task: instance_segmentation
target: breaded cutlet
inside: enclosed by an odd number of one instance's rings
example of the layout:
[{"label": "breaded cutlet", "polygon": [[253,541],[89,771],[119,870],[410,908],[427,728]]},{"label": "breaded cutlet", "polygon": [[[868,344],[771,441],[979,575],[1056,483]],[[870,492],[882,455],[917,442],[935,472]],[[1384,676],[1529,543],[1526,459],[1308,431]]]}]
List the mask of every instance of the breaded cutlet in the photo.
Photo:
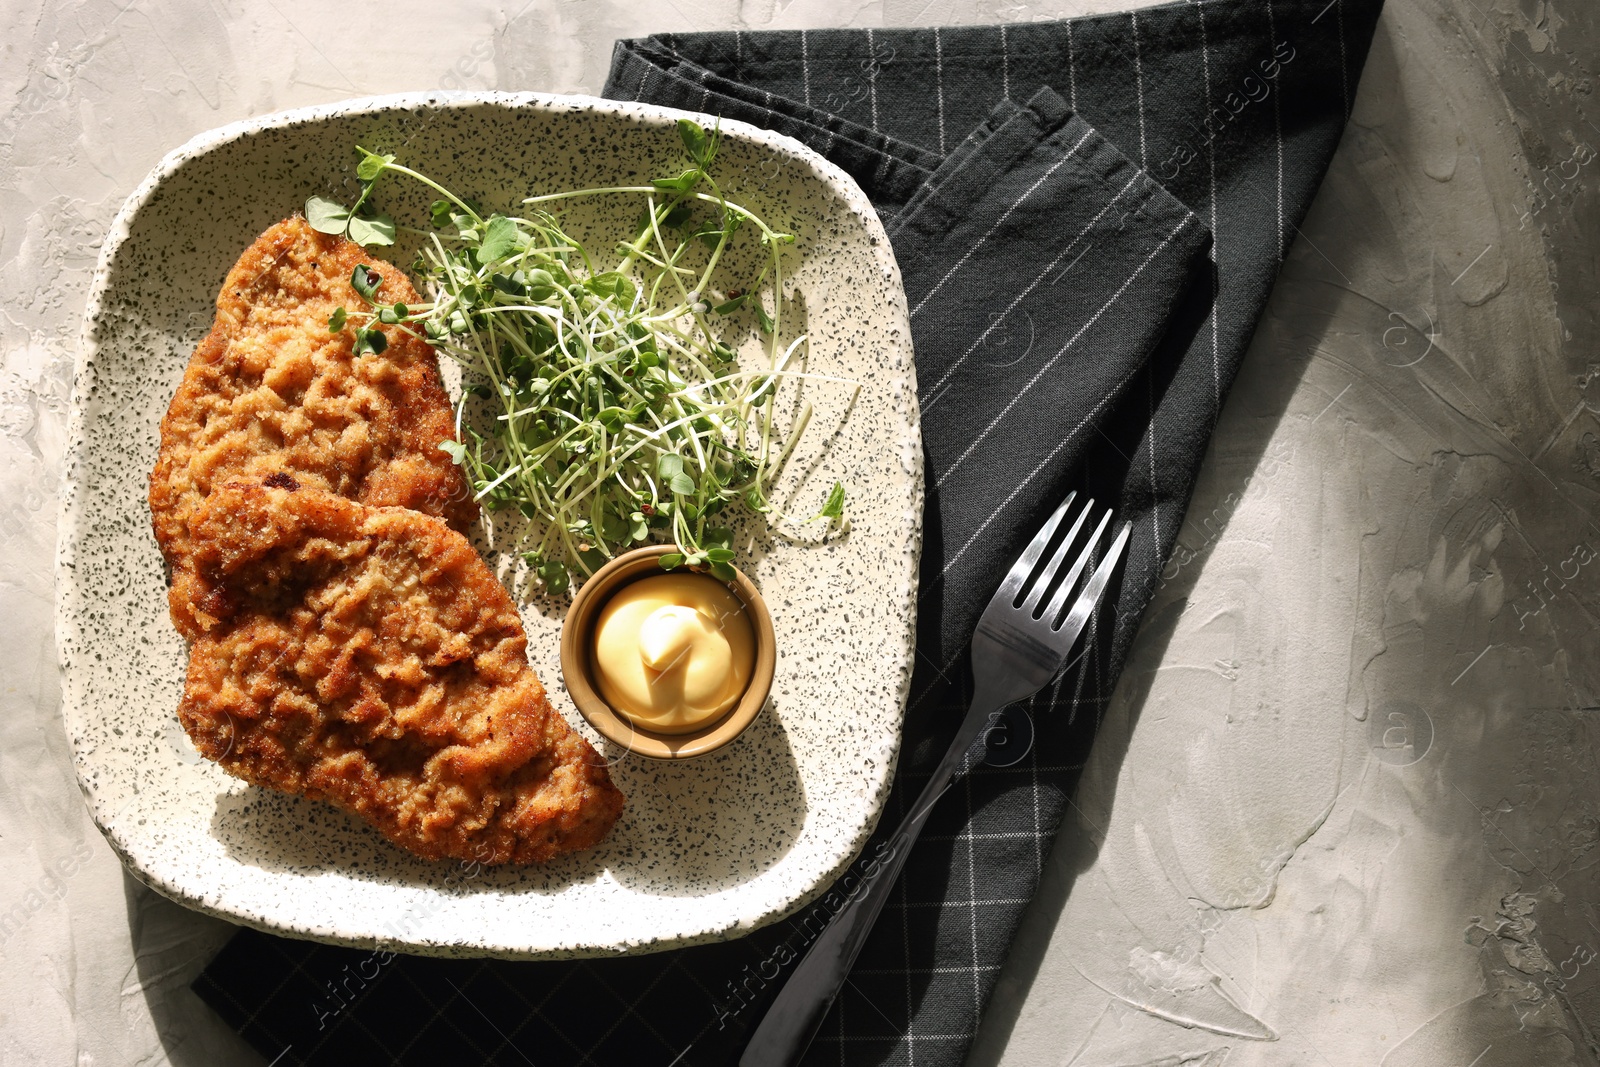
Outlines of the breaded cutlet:
[{"label": "breaded cutlet", "polygon": [[328,801],[365,819],[392,841],[426,858],[475,860],[487,864],[536,862],[598,843],[618,818],[624,802],[596,751],[553,709],[526,658],[526,637],[513,600],[466,539],[437,519],[401,508],[369,507],[280,475],[272,483],[216,486],[189,517],[187,594],[203,605],[178,718],[202,754],[249,782]]},{"label": "breaded cutlet", "polygon": [[[161,446],[148,491],[156,538],[173,572],[182,571],[193,552],[192,516],[213,487],[235,479],[260,480],[281,472],[301,484],[376,506],[399,506],[442,517],[457,530],[467,531],[478,514],[462,472],[438,445],[455,437],[452,412],[431,346],[394,326],[382,326],[388,343],[383,353],[354,354],[356,320],[331,333],[328,319],[340,305],[352,312],[366,307],[350,284],[353,270],[364,263],[382,277],[378,299],[418,304],[417,293],[402,273],[348,240],[318,232],[297,215],[268,228],[240,257],[218,293],[214,326],[196,349],[160,428]],[[172,599],[173,621],[187,637],[196,631],[189,604]]]}]

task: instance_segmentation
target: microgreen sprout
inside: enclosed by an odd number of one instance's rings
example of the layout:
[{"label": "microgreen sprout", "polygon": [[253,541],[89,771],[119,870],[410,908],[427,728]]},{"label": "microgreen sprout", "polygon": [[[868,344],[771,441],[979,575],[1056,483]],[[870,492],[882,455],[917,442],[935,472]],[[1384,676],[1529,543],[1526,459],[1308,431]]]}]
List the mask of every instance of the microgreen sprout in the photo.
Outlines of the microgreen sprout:
[{"label": "microgreen sprout", "polygon": [[[788,366],[807,338],[782,339],[782,247],[796,240],[725,196],[710,172],[721,143],[720,130],[679,119],[678,131],[690,165],[646,185],[593,188],[528,197],[517,214],[491,213],[387,155],[360,149],[361,196],[351,208],[314,196],[305,209],[313,227],[367,244],[393,243],[393,221],[363,210],[379,178],[388,171],[420,182],[439,194],[415,268],[432,301],[412,306],[381,301],[381,275],[363,264],[350,279],[365,308],[334,311],[330,332],[356,325],[356,352],[383,351],[382,323],[420,334],[464,370],[456,423],[460,438],[439,445],[463,470],[478,500],[489,509],[514,509],[540,525],[522,556],[550,593],[566,592],[575,572],[586,577],[619,551],[653,539],[674,543],[661,567],[690,566],[731,580],[735,556],[726,510],[732,505],[776,516],[769,491],[810,417],[806,404],[782,441],[775,432],[773,399],[780,378],[810,376]],[[587,249],[565,229],[559,211],[577,198],[642,198],[643,205],[631,237],[606,255]],[[742,312],[765,339],[766,367],[756,372],[740,368],[732,342]],[[724,258],[736,236],[757,242],[763,254],[755,275],[728,286]],[[837,523],[843,511],[844,488],[836,483],[817,517]],[[482,428],[466,417],[473,398],[485,400],[493,415]]]},{"label": "microgreen sprout", "polygon": [[393,245],[395,238],[395,223],[388,216],[363,210],[382,171],[394,161],[394,156],[367,153],[357,168],[357,176],[361,183],[361,192],[355,204],[347,208],[338,202],[323,196],[313,196],[306,201],[305,210],[306,221],[316,230],[338,236],[347,236],[358,245]]},{"label": "microgreen sprout", "polygon": [[819,519],[827,519],[830,524],[839,521],[843,515],[845,493],[843,484],[836,481],[821,510],[808,521],[815,521]]}]

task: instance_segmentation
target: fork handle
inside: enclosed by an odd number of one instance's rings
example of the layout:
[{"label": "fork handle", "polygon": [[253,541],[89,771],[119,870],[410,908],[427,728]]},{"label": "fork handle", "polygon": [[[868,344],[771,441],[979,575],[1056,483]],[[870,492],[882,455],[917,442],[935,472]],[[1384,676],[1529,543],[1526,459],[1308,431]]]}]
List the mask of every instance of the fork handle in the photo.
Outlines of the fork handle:
[{"label": "fork handle", "polygon": [[829,922],[793,971],[753,1034],[739,1062],[741,1067],[793,1067],[798,1064],[843,986],[937,800],[972,766],[966,757],[998,707],[978,693],[953,742],[891,840],[891,853],[856,894]]}]

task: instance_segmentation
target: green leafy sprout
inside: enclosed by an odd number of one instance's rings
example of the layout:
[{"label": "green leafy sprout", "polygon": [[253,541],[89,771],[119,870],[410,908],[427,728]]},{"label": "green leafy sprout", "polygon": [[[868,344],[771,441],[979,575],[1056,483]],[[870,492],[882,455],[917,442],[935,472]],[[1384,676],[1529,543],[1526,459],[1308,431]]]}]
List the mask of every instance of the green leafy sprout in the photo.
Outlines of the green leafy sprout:
[{"label": "green leafy sprout", "polygon": [[391,155],[383,156],[367,153],[357,167],[357,176],[361,183],[361,192],[355,204],[347,208],[338,202],[322,196],[311,196],[304,207],[308,224],[322,232],[348,237],[360,245],[393,245],[397,228],[392,218],[365,209],[379,175],[396,158]]},{"label": "green leafy sprout", "polygon": [[[586,577],[618,552],[643,542],[672,540],[676,549],[660,558],[663,569],[688,566],[731,580],[734,554],[725,516],[730,504],[777,517],[769,491],[810,419],[808,402],[781,441],[774,425],[774,397],[781,379],[823,377],[789,367],[806,336],[781,343],[782,246],[795,240],[725,196],[710,173],[720,145],[720,130],[679,119],[678,130],[690,164],[680,172],[645,185],[592,188],[525,198],[521,215],[490,213],[388,155],[360,149],[360,196],[350,208],[322,197],[308,199],[305,217],[314,228],[367,245],[393,245],[397,226],[368,206],[376,182],[389,172],[420,182],[438,194],[415,268],[432,302],[411,306],[379,300],[380,275],[363,264],[351,276],[364,308],[335,310],[327,325],[334,334],[354,325],[357,353],[384,351],[382,323],[420,335],[463,368],[463,388],[456,412],[458,438],[439,444],[463,470],[478,500],[489,509],[514,508],[543,529],[523,555],[549,593],[565,592],[575,572]],[[567,202],[588,197],[642,197],[644,207],[631,237],[604,263],[564,230],[556,212]],[[765,338],[766,367],[742,370],[726,338],[732,316],[748,311]],[[734,289],[721,283],[724,255],[737,236],[758,241],[765,254],[755,276]],[[844,488],[836,483],[816,517],[834,525],[843,516]],[[465,418],[472,397],[486,399],[495,414],[483,432]]]}]

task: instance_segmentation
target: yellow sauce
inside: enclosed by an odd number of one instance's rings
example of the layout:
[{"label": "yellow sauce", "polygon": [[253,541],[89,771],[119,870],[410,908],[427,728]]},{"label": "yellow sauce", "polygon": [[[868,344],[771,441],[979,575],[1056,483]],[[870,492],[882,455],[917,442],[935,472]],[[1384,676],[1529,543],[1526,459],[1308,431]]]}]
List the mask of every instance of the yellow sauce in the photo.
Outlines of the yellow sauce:
[{"label": "yellow sauce", "polygon": [[597,689],[611,707],[643,728],[664,733],[688,732],[719,718],[735,705],[748,685],[754,665],[754,635],[741,601],[718,580],[692,573],[654,575],[621,587],[603,608],[596,623],[593,656]]}]

